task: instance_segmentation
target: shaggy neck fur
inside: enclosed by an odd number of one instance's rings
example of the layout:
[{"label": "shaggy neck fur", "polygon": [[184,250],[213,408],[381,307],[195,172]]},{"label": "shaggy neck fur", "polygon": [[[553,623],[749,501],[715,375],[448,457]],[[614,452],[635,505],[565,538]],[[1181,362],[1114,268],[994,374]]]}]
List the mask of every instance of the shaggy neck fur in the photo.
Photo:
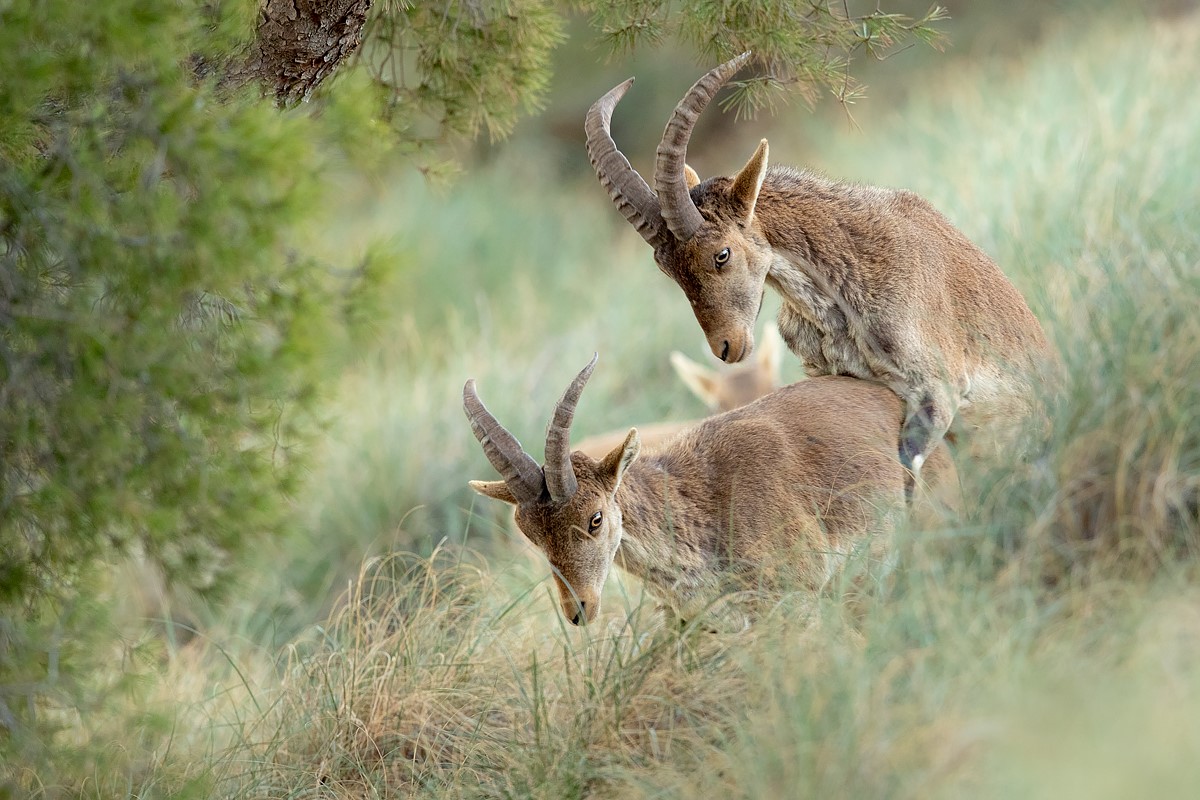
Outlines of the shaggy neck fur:
[{"label": "shaggy neck fur", "polygon": [[[901,250],[904,236],[897,213],[898,208],[916,197],[907,192],[835,182],[820,176],[783,167],[773,167],[767,172],[756,206],[753,226],[775,254],[766,279],[784,300],[779,317],[780,332],[792,350],[803,354],[808,375],[842,374],[860,378],[882,380],[903,395],[909,375],[895,357],[894,343],[883,340],[880,329],[867,318],[881,299],[868,294],[881,289],[901,297],[913,287],[887,285],[888,270],[878,268],[891,262]],[[963,236],[960,247],[978,250]]]}]

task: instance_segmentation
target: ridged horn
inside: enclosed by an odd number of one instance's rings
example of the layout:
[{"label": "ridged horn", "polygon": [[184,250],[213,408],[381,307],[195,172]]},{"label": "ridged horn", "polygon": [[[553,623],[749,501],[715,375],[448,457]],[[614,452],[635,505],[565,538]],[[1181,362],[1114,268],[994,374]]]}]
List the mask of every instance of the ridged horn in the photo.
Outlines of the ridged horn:
[{"label": "ridged horn", "polygon": [[748,51],[711,70],[697,81],[679,103],[667,124],[657,152],[655,179],[661,216],[671,233],[681,242],[689,240],[703,224],[703,218],[691,199],[684,170],[687,144],[698,117],[717,92],[751,57]]},{"label": "ridged horn", "polygon": [[534,458],[524,451],[518,440],[500,424],[486,408],[478,397],[474,379],[466,381],[463,392],[464,410],[474,433],[489,461],[501,476],[518,502],[532,502],[541,496],[544,486],[542,472]]},{"label": "ridged horn", "polygon": [[544,472],[546,485],[552,499],[557,502],[567,501],[578,490],[577,481],[571,465],[569,434],[574,412],[583,390],[597,362],[598,354],[594,354],[592,359],[578,374],[566,390],[556,406],[554,414],[547,431]]},{"label": "ridged horn", "polygon": [[589,159],[601,183],[620,212],[635,228],[647,243],[656,248],[670,236],[661,218],[659,202],[652,189],[616,146],[610,130],[612,112],[621,98],[632,84],[634,78],[630,78],[601,97],[588,111],[585,122],[586,144]]}]

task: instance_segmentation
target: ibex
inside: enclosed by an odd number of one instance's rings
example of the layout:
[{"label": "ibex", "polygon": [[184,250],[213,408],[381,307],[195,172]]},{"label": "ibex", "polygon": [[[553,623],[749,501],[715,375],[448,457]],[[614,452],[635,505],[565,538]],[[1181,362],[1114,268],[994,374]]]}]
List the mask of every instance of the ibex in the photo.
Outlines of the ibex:
[{"label": "ibex", "polygon": [[[564,615],[576,625],[596,618],[607,573],[616,558],[672,606],[680,610],[732,579],[759,580],[794,576],[818,588],[848,554],[884,538],[903,503],[906,473],[897,460],[895,445],[904,414],[901,400],[880,383],[830,376],[802,381],[780,389],[744,407],[708,418],[641,459],[638,430],[629,430],[622,443],[598,460],[570,448],[569,433],[577,403],[597,360],[594,356],[558,401],[547,434],[543,468],[481,403],[473,379],[464,386],[464,409],[484,453],[504,480],[469,482],[476,492],[514,505],[519,530],[549,558]],[[944,447],[933,450],[925,472],[935,477],[950,464]]]},{"label": "ibex", "polygon": [[767,166],[768,146],[765,138],[738,175],[701,180],[685,162],[687,145],[696,120],[713,96],[749,60],[747,52],[704,74],[677,105],[658,147],[653,191],[616,146],[609,131],[612,112],[633,81],[629,79],[600,98],[588,112],[585,126],[589,159],[618,209],[653,249],[656,265],[682,288],[714,354],[726,362],[738,362],[753,351],[753,328],[767,284],[784,298],[777,324],[786,344],[803,360],[808,375],[845,375],[880,381],[906,400],[905,422],[898,438],[901,462],[915,474],[947,431],[956,413],[971,408],[969,424],[979,428],[985,419],[1022,418],[1032,409],[1035,375],[1048,348],[1043,331],[1020,294],[991,259],[924,199],[911,192],[840,183],[806,172]]},{"label": "ibex", "polygon": [[[671,352],[670,361],[676,372],[692,392],[714,412],[726,411],[741,407],[779,387],[780,350],[783,345],[778,333],[769,326],[763,341],[751,363],[718,372],[698,364],[677,351]],[[698,420],[685,420],[653,423],[637,426],[642,447],[653,449],[665,443],[679,433],[697,424]],[[587,437],[575,448],[596,459],[600,459],[624,440],[628,430],[623,429]]]}]

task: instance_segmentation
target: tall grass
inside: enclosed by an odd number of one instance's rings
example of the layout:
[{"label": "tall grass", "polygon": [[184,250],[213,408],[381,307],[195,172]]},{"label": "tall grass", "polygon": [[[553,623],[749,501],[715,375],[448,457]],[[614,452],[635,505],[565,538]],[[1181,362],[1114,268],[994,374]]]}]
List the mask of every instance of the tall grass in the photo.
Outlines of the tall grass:
[{"label": "tall grass", "polygon": [[[899,537],[899,566],[880,589],[850,603],[836,590],[815,600],[781,591],[752,628],[736,634],[666,628],[635,580],[615,578],[599,623],[579,631],[564,624],[549,597],[548,572],[511,531],[505,511],[474,502],[464,481],[491,475],[459,410],[462,381],[474,376],[488,405],[538,455],[547,412],[569,377],[597,349],[602,360],[577,413],[580,434],[701,411],[665,370],[666,351],[704,347],[686,304],[592,183],[549,189],[524,162],[498,163],[444,197],[412,182],[348,210],[361,232],[399,226],[393,246],[411,270],[396,288],[395,315],[378,323],[378,346],[347,367],[321,463],[306,499],[311,526],[267,560],[261,580],[187,652],[177,653],[160,690],[188,705],[175,741],[182,777],[152,771],[151,788],[200,779],[216,797],[1064,797],[1193,796],[1200,783],[1200,592],[1195,590],[1200,540],[1200,189],[1200,102],[1191,86],[1200,70],[1200,19],[1104,26],[1051,38],[1014,68],[962,70],[886,124],[853,141],[826,143],[814,165],[832,174],[914,189],[928,197],[993,254],[1034,305],[1061,355],[1065,388],[1052,404],[1055,426],[1043,454],[1027,463],[964,463],[965,513]],[[323,584],[332,610],[327,622],[285,588]]]}]

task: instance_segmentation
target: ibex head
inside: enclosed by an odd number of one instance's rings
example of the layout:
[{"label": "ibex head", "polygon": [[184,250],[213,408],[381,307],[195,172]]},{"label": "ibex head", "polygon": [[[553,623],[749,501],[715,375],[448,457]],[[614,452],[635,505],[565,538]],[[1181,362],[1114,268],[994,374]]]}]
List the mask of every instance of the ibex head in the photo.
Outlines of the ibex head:
[{"label": "ibex head", "polygon": [[640,452],[637,430],[632,428],[622,444],[598,462],[582,453],[570,451],[569,430],[576,405],[597,361],[596,356],[575,378],[558,403],[547,433],[544,467],[540,467],[513,436],[489,413],[478,397],[473,379],[464,386],[464,409],[474,432],[490,462],[504,478],[499,481],[471,481],[469,485],[478,493],[515,505],[516,524],[529,540],[544,552],[552,566],[562,608],[568,620],[577,625],[592,621],[599,611],[602,589],[622,538],[622,512],[615,498],[624,473]]},{"label": "ibex head", "polygon": [[589,110],[585,125],[589,159],[616,206],[654,249],[654,258],[660,269],[683,289],[715,355],[727,363],[739,362],[753,351],[753,327],[762,303],[765,279],[773,258],[769,245],[753,223],[758,196],[767,169],[768,147],[765,138],[740,172],[732,178],[716,177],[703,182],[686,163],[686,146],[697,118],[719,89],[745,64],[751,54],[747,52],[713,69],[694,84],[675,109],[658,148],[655,175],[656,194],[615,145],[610,132],[611,112],[632,83],[631,78],[604,95]]}]

